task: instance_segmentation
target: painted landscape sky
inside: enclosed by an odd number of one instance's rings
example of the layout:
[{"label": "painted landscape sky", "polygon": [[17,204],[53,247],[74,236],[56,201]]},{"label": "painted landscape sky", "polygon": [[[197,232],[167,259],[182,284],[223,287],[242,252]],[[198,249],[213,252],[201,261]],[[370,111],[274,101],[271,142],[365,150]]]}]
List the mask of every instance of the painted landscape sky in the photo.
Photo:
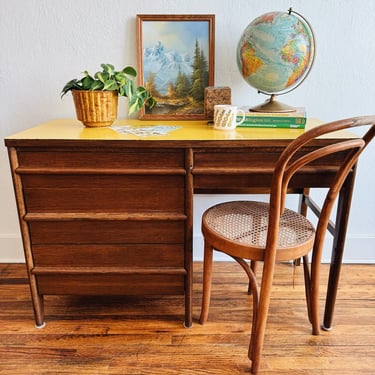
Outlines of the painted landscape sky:
[{"label": "painted landscape sky", "polygon": [[[182,53],[188,53],[193,56],[195,41],[199,39],[200,46],[206,56],[208,56],[208,42],[209,30],[207,21],[149,21],[143,23],[143,48],[152,47],[161,41],[167,50],[173,50]],[[191,50],[187,51],[187,47],[191,48]]]}]

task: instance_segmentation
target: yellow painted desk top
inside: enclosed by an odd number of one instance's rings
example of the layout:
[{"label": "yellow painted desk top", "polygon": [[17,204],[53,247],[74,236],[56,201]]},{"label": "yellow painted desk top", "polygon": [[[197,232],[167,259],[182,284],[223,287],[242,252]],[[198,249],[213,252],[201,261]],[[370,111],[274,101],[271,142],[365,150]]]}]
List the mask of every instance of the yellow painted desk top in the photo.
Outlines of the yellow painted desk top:
[{"label": "yellow painted desk top", "polygon": [[[72,119],[56,119],[7,137],[5,139],[47,139],[86,140],[90,139],[95,140],[129,140],[133,139],[140,140],[225,140],[236,139],[234,140],[258,139],[293,139],[305,131],[302,129],[286,129],[264,128],[238,128],[233,131],[214,130],[212,127],[207,125],[207,121],[145,121],[130,119],[117,120],[111,127],[95,128],[88,128],[82,125],[79,121]],[[116,127],[124,127],[129,126],[134,129],[157,126],[164,126],[171,127],[176,127],[176,129],[172,129],[165,135],[143,135],[125,134],[121,131],[115,131]],[[318,125],[321,121],[314,119],[308,119],[306,129]]]},{"label": "yellow painted desk top", "polygon": [[[74,119],[56,119],[42,124],[7,137],[4,139],[57,140],[155,140],[161,141],[165,140],[178,141],[192,140],[192,141],[253,140],[283,140],[294,139],[304,132],[305,130],[301,129],[269,128],[238,128],[233,131],[214,130],[212,126],[207,125],[207,121],[145,121],[133,119],[123,119],[115,121],[112,127],[92,128],[87,128],[78,121]],[[170,129],[165,135],[150,135],[146,131],[141,135],[137,135],[123,132],[122,130],[126,128],[133,130],[143,130],[150,127],[163,126],[163,125]],[[306,129],[307,130],[322,123],[322,121],[315,119],[307,119]],[[352,138],[353,134],[346,132],[340,132],[339,137]]]}]

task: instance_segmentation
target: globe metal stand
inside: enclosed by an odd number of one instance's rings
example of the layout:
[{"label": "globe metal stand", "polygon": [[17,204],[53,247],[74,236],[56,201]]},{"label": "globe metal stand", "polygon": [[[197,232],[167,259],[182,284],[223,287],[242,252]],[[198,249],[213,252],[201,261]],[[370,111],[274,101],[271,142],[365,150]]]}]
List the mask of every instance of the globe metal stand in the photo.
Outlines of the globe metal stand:
[{"label": "globe metal stand", "polygon": [[280,102],[275,100],[275,94],[272,94],[271,97],[262,104],[252,107],[249,110],[252,112],[272,112],[281,113],[296,112],[296,108]]}]

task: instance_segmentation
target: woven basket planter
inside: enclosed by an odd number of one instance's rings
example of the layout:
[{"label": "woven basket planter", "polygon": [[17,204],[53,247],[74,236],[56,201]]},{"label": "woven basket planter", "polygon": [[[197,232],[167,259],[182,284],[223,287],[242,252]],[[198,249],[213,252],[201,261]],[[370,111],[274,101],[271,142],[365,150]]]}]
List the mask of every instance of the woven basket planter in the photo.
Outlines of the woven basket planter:
[{"label": "woven basket planter", "polygon": [[102,127],[109,126],[117,119],[118,95],[117,91],[96,91],[76,90],[72,90],[72,93],[76,111],[77,119],[83,123],[86,127]]}]

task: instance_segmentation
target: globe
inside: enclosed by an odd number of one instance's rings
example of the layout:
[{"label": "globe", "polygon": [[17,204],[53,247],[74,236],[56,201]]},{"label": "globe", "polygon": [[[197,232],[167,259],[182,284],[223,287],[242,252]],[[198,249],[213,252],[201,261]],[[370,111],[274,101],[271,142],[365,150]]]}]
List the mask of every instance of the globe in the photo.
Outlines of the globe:
[{"label": "globe", "polygon": [[258,90],[258,92],[271,95],[270,99],[260,106],[251,108],[250,110],[266,112],[283,112],[294,111],[294,108],[275,101],[275,95],[284,94],[296,88],[305,79],[313,64],[315,52],[315,42],[313,32],[309,24],[303,17],[289,9],[288,13],[275,11],[264,14],[254,19],[245,29],[238,43],[237,50],[237,64],[242,76],[248,84]]}]

